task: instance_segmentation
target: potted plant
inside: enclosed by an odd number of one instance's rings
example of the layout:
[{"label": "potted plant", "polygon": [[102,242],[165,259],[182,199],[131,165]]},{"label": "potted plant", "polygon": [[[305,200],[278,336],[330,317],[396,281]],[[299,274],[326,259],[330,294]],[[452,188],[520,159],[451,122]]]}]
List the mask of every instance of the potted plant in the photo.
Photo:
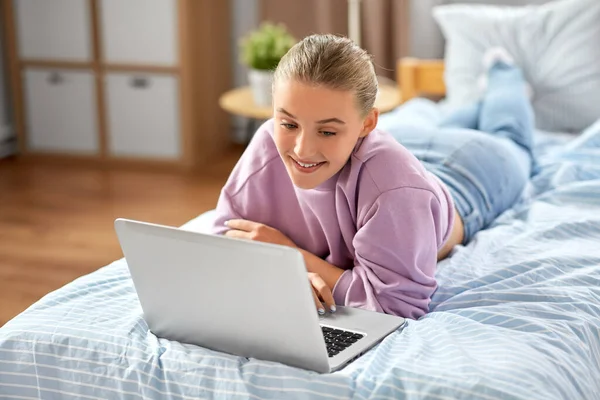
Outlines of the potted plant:
[{"label": "potted plant", "polygon": [[270,22],[264,22],[255,30],[251,32],[241,40],[241,61],[249,68],[248,77],[255,103],[260,106],[270,106],[272,103],[272,84],[274,71],[280,60],[296,42],[295,38],[291,35],[283,24],[274,24]]}]

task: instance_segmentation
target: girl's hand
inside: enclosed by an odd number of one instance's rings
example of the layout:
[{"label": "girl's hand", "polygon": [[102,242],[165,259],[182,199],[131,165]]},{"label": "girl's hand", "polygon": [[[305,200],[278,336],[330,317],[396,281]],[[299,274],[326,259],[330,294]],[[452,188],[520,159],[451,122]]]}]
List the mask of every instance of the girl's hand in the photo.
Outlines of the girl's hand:
[{"label": "girl's hand", "polygon": [[309,272],[308,277],[312,287],[314,300],[317,307],[318,313],[322,315],[325,314],[325,309],[323,306],[323,301],[326,306],[331,312],[335,312],[336,308],[331,289],[327,285],[318,273]]},{"label": "girl's hand", "polygon": [[234,219],[226,222],[226,225],[231,229],[225,233],[225,236],[263,242],[297,248],[295,243],[282,233],[276,229],[260,223],[241,219]]}]

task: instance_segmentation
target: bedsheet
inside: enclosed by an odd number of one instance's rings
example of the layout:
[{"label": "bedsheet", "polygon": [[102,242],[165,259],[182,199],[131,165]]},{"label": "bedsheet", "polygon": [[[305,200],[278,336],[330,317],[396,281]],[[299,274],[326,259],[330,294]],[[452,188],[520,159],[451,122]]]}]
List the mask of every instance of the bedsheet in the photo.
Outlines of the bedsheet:
[{"label": "bedsheet", "polygon": [[[237,357],[156,337],[147,328],[124,260],[118,260],[49,294],[0,329],[0,398],[87,399],[237,398],[366,399],[600,399],[600,183],[600,121],[574,139],[540,133],[535,138],[542,171],[535,176],[524,200],[498,218],[491,228],[479,233],[469,245],[457,247],[449,258],[440,263],[437,274],[439,288],[434,294],[430,313],[387,337],[384,341],[344,369],[332,374],[318,374],[275,363]],[[210,213],[186,224],[187,229],[202,229]]]}]

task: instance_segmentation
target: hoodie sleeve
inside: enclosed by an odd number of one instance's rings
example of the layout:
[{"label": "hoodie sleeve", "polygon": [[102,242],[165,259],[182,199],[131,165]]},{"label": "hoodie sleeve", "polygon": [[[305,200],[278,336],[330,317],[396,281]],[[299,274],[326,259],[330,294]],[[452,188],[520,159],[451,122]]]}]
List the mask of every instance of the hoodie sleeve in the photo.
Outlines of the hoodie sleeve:
[{"label": "hoodie sleeve", "polygon": [[353,268],[344,272],[338,281],[333,292],[336,303],[416,319],[427,313],[431,297],[436,288],[435,272],[438,248],[442,246],[445,232],[447,228],[442,221],[441,204],[432,191],[407,186],[382,193],[366,213],[362,223],[353,240],[355,251],[355,263]]},{"label": "hoodie sleeve", "polygon": [[216,215],[210,228],[210,233],[222,235],[229,229],[223,224],[229,219],[247,219],[253,216],[250,210],[256,214],[255,210],[261,206],[261,202],[264,198],[269,196],[270,192],[265,188],[269,188],[268,175],[259,177],[260,172],[267,168],[271,162],[279,157],[272,137],[273,125],[272,121],[266,121],[257,131],[233,169],[220,193],[216,208]]},{"label": "hoodie sleeve", "polygon": [[219,198],[215,212],[215,217],[212,222],[210,229],[210,233],[218,235],[223,235],[229,228],[225,226],[225,222],[231,219],[239,219],[243,217],[235,210],[233,201],[229,196],[224,188],[221,192]]}]

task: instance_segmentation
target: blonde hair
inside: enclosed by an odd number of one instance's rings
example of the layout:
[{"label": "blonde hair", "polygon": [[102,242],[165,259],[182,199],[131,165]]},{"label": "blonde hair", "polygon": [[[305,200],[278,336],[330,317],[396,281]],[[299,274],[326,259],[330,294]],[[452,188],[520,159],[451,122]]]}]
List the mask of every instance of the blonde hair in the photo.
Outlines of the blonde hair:
[{"label": "blonde hair", "polygon": [[378,85],[372,58],[366,51],[347,38],[330,34],[315,34],[306,37],[301,41],[295,44],[281,59],[275,71],[273,84],[285,80],[297,80],[301,82],[316,85],[322,85],[331,89],[353,91],[355,94],[359,111],[364,116],[373,108],[378,90]]}]

